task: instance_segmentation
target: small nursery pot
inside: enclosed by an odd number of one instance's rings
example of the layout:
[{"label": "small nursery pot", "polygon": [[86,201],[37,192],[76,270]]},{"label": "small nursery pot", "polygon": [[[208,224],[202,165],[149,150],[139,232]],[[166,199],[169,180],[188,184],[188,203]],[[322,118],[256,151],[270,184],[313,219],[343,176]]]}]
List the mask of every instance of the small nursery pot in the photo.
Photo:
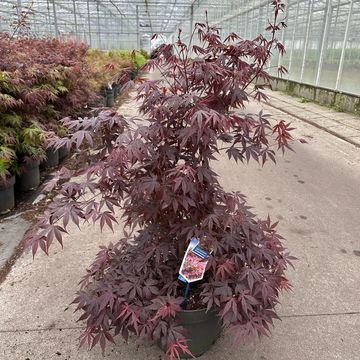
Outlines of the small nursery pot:
[{"label": "small nursery pot", "polygon": [[133,80],[138,76],[139,70],[136,68],[135,68],[131,70],[131,72],[130,76],[131,80]]},{"label": "small nursery pot", "polygon": [[113,87],[114,94],[114,98],[117,98],[119,96],[120,92],[119,85],[115,83],[114,83],[112,87]]},{"label": "small nursery pot", "polygon": [[106,100],[106,106],[109,107],[113,107],[114,105],[114,91],[113,89],[107,88],[106,91],[107,96],[106,98],[107,102]]},{"label": "small nursery pot", "polygon": [[103,106],[107,106],[107,96],[106,89],[104,88],[102,88],[99,93],[99,94],[102,99]]},{"label": "small nursery pot", "polygon": [[21,191],[27,191],[37,187],[40,183],[40,172],[39,168],[40,162],[37,160],[32,160],[34,161],[24,164],[23,170],[24,168],[24,170],[18,177],[16,184],[18,189]]},{"label": "small nursery pot", "polygon": [[59,161],[60,161],[68,156],[69,152],[66,145],[64,145],[58,149],[58,153]]},{"label": "small nursery pot", "polygon": [[6,182],[1,182],[0,185],[0,214],[3,214],[11,210],[15,205],[14,188],[15,180],[15,176],[11,176],[13,177],[8,178]]},{"label": "small nursery pot", "polygon": [[46,151],[46,160],[45,160],[41,163],[42,167],[56,167],[59,163],[59,151],[52,148],[48,148]]},{"label": "small nursery pot", "polygon": [[[216,312],[212,311],[206,312],[206,309],[202,309],[198,310],[183,310],[178,315],[179,324],[185,328],[185,332],[184,336],[186,337],[189,349],[194,356],[198,357],[205,353],[214,343],[220,335],[222,329],[220,319]],[[182,353],[180,358],[191,358],[190,354]],[[164,344],[160,343],[160,346],[162,350],[166,351]]]}]

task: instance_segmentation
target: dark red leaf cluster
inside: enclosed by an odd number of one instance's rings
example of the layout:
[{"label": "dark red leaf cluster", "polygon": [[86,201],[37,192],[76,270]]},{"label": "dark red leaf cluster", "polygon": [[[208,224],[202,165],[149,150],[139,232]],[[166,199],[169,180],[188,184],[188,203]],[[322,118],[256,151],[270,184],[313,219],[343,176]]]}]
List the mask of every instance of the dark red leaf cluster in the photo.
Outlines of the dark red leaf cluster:
[{"label": "dark red leaf cluster", "polygon": [[[116,209],[120,207],[128,233],[118,243],[103,247],[81,281],[81,288],[74,302],[82,313],[81,320],[86,320],[86,329],[81,338],[81,344],[87,343],[91,347],[98,343],[104,348],[106,341],[113,342],[113,336],[120,334],[127,340],[129,333],[135,333],[138,337],[161,341],[171,359],[179,358],[181,352],[187,351],[186,334],[177,320],[184,289],[177,279],[180,264],[189,239],[194,236],[204,239],[211,252],[204,280],[196,286],[200,295],[198,306],[218,312],[222,324],[232,332],[237,340],[266,335],[277,316],[274,310],[281,290],[290,288],[284,273],[292,258],[281,244],[282,237],[276,232],[276,223],[255,218],[241,193],[224,191],[211,167],[211,161],[216,159],[221,151],[237,161],[247,162],[253,159],[264,164],[269,159],[275,162],[276,149],[283,151],[291,147],[290,125],[281,120],[277,123],[272,122],[268,113],[246,114],[246,105],[252,95],[261,100],[264,96],[261,90],[269,85],[270,76],[264,70],[273,51],[282,50],[274,34],[285,26],[278,18],[283,9],[281,1],[274,1],[274,21],[269,25],[270,37],[259,36],[253,41],[243,40],[233,33],[223,42],[218,29],[207,24],[196,24],[193,35],[199,37],[199,45],[193,46],[184,44],[180,34],[176,45],[162,45],[157,51],[158,55],[146,64],[144,70],[161,72],[160,80],[138,80],[138,99],[141,103],[140,108],[145,120],[125,119],[115,113],[105,112],[96,117],[74,120],[66,119],[62,122],[71,132],[66,145],[81,148],[83,141],[91,145],[94,134],[101,134],[101,141],[88,155],[89,165],[80,173],[84,174],[80,181],[69,180],[62,186],[59,194],[25,240],[35,253],[39,245],[46,253],[53,240],[61,242],[70,221],[81,227],[82,221],[95,223],[112,228],[117,216]],[[58,179],[69,178],[73,173],[63,171],[58,174]],[[222,138],[226,140],[226,147],[221,149]]]},{"label": "dark red leaf cluster", "polygon": [[3,113],[15,113],[21,116],[24,121],[36,121],[42,123],[45,128],[56,128],[56,120],[69,115],[74,116],[83,115],[87,106],[97,99],[89,84],[89,75],[91,71],[85,63],[85,56],[88,48],[86,44],[66,38],[54,39],[56,38],[13,37],[6,33],[0,33],[0,74],[3,81],[7,81],[6,88],[2,83],[1,91],[5,96],[1,97],[0,108]]}]

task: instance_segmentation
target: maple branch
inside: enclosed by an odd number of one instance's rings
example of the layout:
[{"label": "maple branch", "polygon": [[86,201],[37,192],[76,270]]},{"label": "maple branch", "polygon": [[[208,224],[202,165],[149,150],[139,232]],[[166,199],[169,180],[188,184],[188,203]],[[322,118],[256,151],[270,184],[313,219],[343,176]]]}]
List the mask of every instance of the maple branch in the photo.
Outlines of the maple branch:
[{"label": "maple branch", "polygon": [[263,62],[259,69],[256,72],[250,80],[242,89],[244,90],[256,79],[263,69],[271,54],[271,50],[274,42],[275,40],[276,28],[276,24],[278,16],[278,12],[276,11],[274,16],[274,20],[273,25],[274,23],[272,30],[272,36],[271,40],[268,44],[268,48],[267,53]]}]

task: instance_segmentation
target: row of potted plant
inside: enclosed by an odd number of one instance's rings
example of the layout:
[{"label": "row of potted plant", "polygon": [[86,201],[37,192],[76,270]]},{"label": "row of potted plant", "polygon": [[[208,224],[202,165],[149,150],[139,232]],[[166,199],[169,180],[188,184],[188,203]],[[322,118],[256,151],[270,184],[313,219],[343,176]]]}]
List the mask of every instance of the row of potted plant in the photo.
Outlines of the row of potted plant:
[{"label": "row of potted plant", "polygon": [[38,186],[40,179],[39,164],[43,162],[54,165],[54,154],[47,148],[47,131],[61,137],[66,135],[66,131],[59,121],[63,116],[79,116],[85,114],[89,105],[95,104],[97,100],[95,92],[89,85],[89,67],[84,61],[88,49],[86,45],[66,38],[60,39],[46,38],[42,39],[25,36],[16,38],[6,33],[0,33],[0,102],[0,191],[1,201],[0,212],[6,211],[14,206],[13,186],[17,177],[16,185],[21,190],[26,190]]},{"label": "row of potted plant", "polygon": [[88,49],[85,60],[88,66],[91,68],[92,74],[90,81],[97,92],[104,86],[112,82],[113,78],[122,72],[123,69],[130,69],[136,71],[146,63],[146,57],[140,52],[133,52],[125,50],[115,50],[103,51],[99,49]]},{"label": "row of potted plant", "polygon": [[137,75],[140,69],[146,62],[146,58],[144,52],[120,50],[114,50],[104,51],[97,49],[89,49],[87,53],[86,60],[89,66],[92,70],[92,75],[90,80],[96,92],[100,94],[103,100],[103,106],[112,107],[114,103],[114,99],[119,95],[119,89],[118,78],[124,71],[128,73],[130,78],[134,79]]},{"label": "row of potted plant", "polygon": [[[21,192],[33,190],[39,186],[41,177],[40,168],[46,169],[58,166],[61,161],[66,158],[69,152],[65,146],[58,149],[50,148],[50,147],[43,152],[42,156],[23,158],[21,163],[12,164],[15,167],[19,168],[12,171],[6,171],[6,176],[1,179],[0,184],[0,215],[8,212],[15,206],[16,194],[17,192]],[[37,143],[35,139],[33,146],[38,146],[41,142]],[[5,161],[1,158],[0,165]],[[29,131],[37,131],[35,128]],[[1,172],[4,169],[0,169]]]},{"label": "row of potted plant", "polygon": [[[47,149],[47,133],[62,138],[68,133],[59,120],[66,116],[84,116],[93,106],[101,106],[101,97],[97,94],[101,88],[107,89],[105,93],[107,100],[103,105],[111,107],[119,91],[112,78],[126,69],[130,72],[136,70],[144,60],[143,55],[120,51],[106,52],[89,49],[86,44],[67,38],[48,38],[40,39],[27,36],[15,38],[7,33],[0,33],[0,106],[0,197],[9,200],[1,202],[0,213],[14,206],[14,199],[12,191],[15,175],[18,177],[17,184],[20,189],[35,187],[39,179],[39,163],[45,159],[49,162],[56,154]],[[34,179],[26,186],[21,185],[24,179]]]}]

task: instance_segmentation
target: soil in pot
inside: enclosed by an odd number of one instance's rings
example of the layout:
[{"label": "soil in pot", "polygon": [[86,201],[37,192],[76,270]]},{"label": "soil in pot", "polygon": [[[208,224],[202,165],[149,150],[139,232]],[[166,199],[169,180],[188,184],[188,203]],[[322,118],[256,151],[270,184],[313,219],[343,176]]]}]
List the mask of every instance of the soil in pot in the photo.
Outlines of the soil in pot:
[{"label": "soil in pot", "polygon": [[[185,336],[187,339],[188,347],[192,354],[196,357],[200,356],[210,349],[220,335],[222,329],[220,320],[216,312],[212,311],[206,312],[206,309],[200,309],[198,310],[183,310],[178,315],[179,324],[185,328]],[[160,341],[159,344],[160,348],[165,352],[167,347]],[[193,358],[188,354],[182,353],[180,358]]]},{"label": "soil in pot", "polygon": [[39,167],[40,163],[38,160],[34,160],[31,162],[29,162],[23,165],[23,172],[19,175],[17,180],[16,183],[16,187],[21,191],[27,191],[37,187],[40,183],[40,172]]},{"label": "soil in pot", "polygon": [[58,166],[59,162],[59,151],[52,148],[48,148],[46,151],[46,160],[45,160],[41,163],[42,167],[54,167]]},{"label": "soil in pot", "polygon": [[13,176],[9,178],[5,181],[6,182],[0,181],[0,214],[4,214],[11,210],[15,205],[14,188],[15,180],[15,176]]},{"label": "soil in pot", "polygon": [[69,152],[66,145],[64,145],[58,149],[58,153],[59,161],[60,161],[67,157],[69,153]]}]

